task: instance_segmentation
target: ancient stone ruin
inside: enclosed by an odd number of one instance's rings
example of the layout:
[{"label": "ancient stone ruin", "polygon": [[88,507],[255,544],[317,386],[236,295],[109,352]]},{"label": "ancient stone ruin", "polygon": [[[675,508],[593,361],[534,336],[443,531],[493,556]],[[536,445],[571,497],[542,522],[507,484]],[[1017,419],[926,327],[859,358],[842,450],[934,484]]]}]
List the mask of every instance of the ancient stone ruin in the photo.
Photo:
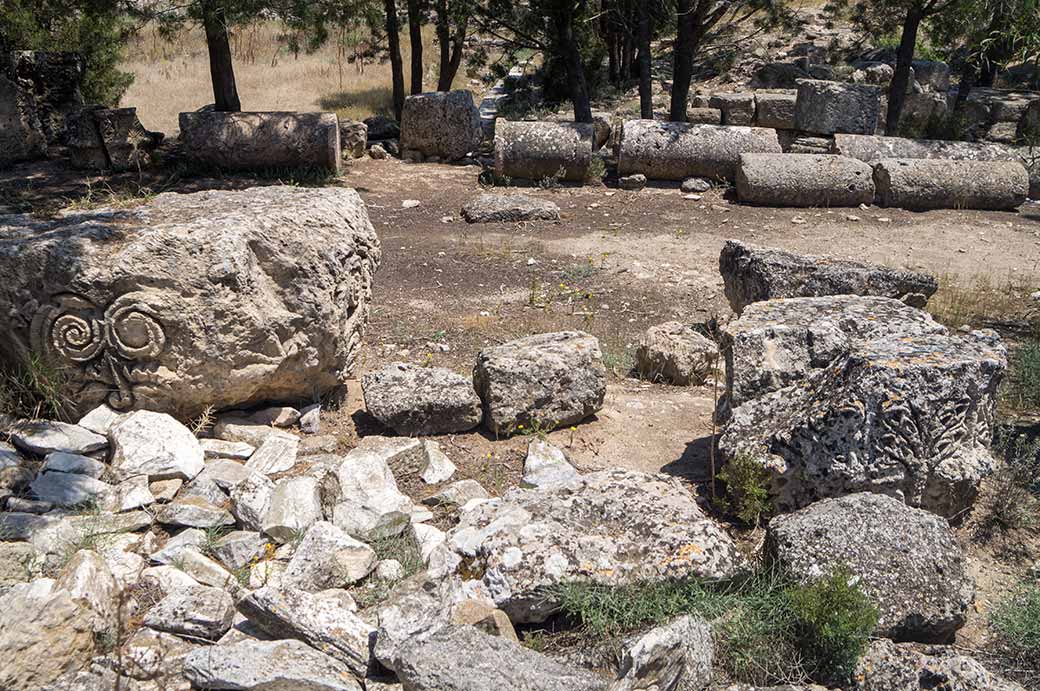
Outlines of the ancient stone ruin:
[{"label": "ancient stone ruin", "polygon": [[798,509],[820,499],[865,491],[887,494],[946,517],[956,517],[971,507],[980,483],[995,467],[988,448],[992,436],[997,388],[1007,364],[1005,348],[992,330],[953,336],[927,316],[893,299],[854,297],[793,298],[752,304],[725,331],[729,416],[719,446],[727,460],[746,455],[769,472],[771,497],[781,512]]},{"label": "ancient stone ruin", "polygon": [[821,297],[831,295],[868,295],[899,299],[913,306],[922,308],[939,287],[934,276],[917,272],[895,270],[885,267],[823,256],[803,255],[776,249],[753,246],[734,240],[727,240],[720,255],[719,266],[724,285],[724,292],[734,313],[740,314],[751,303],[784,298],[803,297]]},{"label": "ancient stone ruin", "polygon": [[261,170],[275,168],[313,168],[337,173],[342,163],[340,129],[337,117],[331,113],[308,113],[246,112],[230,113],[204,110],[199,112],[181,113],[179,118],[181,147],[187,159],[206,165],[229,170]]},{"label": "ancient stone ruin", "polygon": [[[661,73],[659,55],[681,39],[653,34],[650,95],[636,81],[640,53],[609,5],[579,33],[609,31],[611,93],[556,112],[544,108],[554,63],[526,57],[507,74],[460,72],[454,80],[476,90],[433,91],[415,52],[410,96],[403,93],[399,45],[385,65],[394,87],[365,120],[338,91],[306,102],[334,112],[198,110],[179,114],[180,134],[169,139],[144,127],[149,103],[84,104],[81,57],[40,51],[0,56],[0,523],[0,690],[524,691],[1024,691],[1037,662],[988,632],[1007,611],[1032,613],[1010,578],[1036,593],[1033,523],[1040,513],[1030,429],[1008,426],[1012,404],[1032,421],[1036,400],[1020,389],[1040,297],[1033,265],[1038,165],[1023,137],[1040,124],[1040,95],[1026,90],[978,88],[956,101],[948,64],[913,60],[903,116],[918,129],[959,109],[968,142],[884,136],[893,51],[852,49],[817,13],[807,43],[761,42],[748,60],[683,101],[680,71]],[[513,60],[506,38],[465,33],[457,48]],[[1009,273],[991,315],[986,273],[962,285],[972,270]],[[428,8],[442,50],[450,43],[440,6]],[[383,48],[372,43],[352,56],[359,73]],[[661,112],[689,105],[685,123]]]},{"label": "ancient stone ruin", "polygon": [[104,210],[71,213],[50,222],[7,218],[0,239],[0,264],[6,277],[0,302],[5,304],[0,352],[17,362],[35,356],[68,371],[68,395],[80,416],[103,402],[120,411],[144,408],[192,417],[208,406],[223,408],[268,400],[304,400],[338,385],[354,363],[367,317],[373,275],[380,262],[380,246],[359,196],[351,190],[308,190],[268,186],[240,192],[203,192],[191,195],[166,194],[145,205],[126,211]]}]

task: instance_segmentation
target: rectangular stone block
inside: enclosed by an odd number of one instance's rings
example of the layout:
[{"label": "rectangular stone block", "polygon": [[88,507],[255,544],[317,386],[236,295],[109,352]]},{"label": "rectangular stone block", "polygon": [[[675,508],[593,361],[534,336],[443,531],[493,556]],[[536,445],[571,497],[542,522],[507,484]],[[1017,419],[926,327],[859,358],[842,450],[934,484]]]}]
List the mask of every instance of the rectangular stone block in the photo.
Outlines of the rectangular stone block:
[{"label": "rectangular stone block", "polygon": [[849,133],[872,134],[876,131],[879,120],[881,89],[876,86],[819,80],[801,80],[798,85],[795,120],[797,129],[820,134]]},{"label": "rectangular stone block", "polygon": [[755,94],[756,107],[755,122],[756,126],[787,130],[795,130],[795,114],[797,99],[797,93],[773,93],[759,92]]}]

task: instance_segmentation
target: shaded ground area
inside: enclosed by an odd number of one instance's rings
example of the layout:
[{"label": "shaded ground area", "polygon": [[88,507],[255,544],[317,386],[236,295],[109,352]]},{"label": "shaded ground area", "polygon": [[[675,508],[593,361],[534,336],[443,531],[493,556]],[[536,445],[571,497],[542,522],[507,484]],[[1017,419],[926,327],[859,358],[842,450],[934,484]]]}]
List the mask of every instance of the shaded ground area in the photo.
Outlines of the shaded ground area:
[{"label": "shaded ground area", "polygon": [[[521,190],[557,202],[563,219],[553,223],[468,225],[458,216],[461,205],[480,192],[478,169],[363,159],[350,165],[338,182],[360,190],[382,242],[384,260],[376,279],[372,316],[357,376],[397,360],[470,371],[480,348],[532,333],[579,328],[599,337],[611,375],[605,407],[592,421],[547,435],[583,470],[618,467],[673,474],[692,482],[704,498],[709,495],[714,385],[681,389],[627,377],[640,334],[651,325],[674,319],[690,322],[731,318],[718,271],[718,254],[726,238],[937,273],[943,286],[933,302],[948,323],[979,312],[1014,342],[1031,316],[1028,294],[1040,288],[1040,206],[1026,205],[1019,214],[965,211],[908,212],[896,209],[783,209],[746,207],[730,202],[721,188],[687,200],[674,185],[627,193],[603,185]],[[71,205],[132,204],[153,193],[278,183],[277,173],[258,178],[192,176],[173,166],[152,174],[88,179],[53,162],[0,172],[0,208],[46,214]],[[979,590],[976,607],[958,641],[970,648],[985,648],[985,614],[1040,556],[1035,535],[994,535],[974,516],[958,531],[970,552]],[[497,494],[518,482],[529,438],[496,439],[478,432],[439,439],[459,470],[458,478],[473,477]],[[364,412],[358,384],[350,382],[347,399],[323,423],[349,449],[359,434],[385,432]],[[402,476],[401,488],[418,499],[437,490]],[[758,544],[761,534],[744,534],[747,545]],[[415,208],[402,208],[405,199],[420,201]],[[973,326],[986,325],[987,319],[971,319]]]}]

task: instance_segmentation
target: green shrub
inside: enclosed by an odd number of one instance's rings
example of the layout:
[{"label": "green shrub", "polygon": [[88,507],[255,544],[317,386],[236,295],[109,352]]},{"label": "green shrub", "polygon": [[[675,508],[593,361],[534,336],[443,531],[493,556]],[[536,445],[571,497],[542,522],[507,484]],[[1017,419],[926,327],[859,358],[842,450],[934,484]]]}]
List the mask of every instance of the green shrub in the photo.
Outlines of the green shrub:
[{"label": "green shrub", "polygon": [[594,156],[591,161],[586,176],[588,182],[600,182],[606,173],[606,165],[603,159],[599,156]]},{"label": "green shrub", "polygon": [[1034,669],[1040,666],[1040,586],[1036,583],[1029,583],[1022,586],[993,610],[990,619],[990,625],[1002,645],[1010,656],[1017,659],[1022,665],[1028,665]]},{"label": "green shrub", "polygon": [[566,583],[551,589],[548,595],[559,601],[563,614],[593,638],[619,638],[627,634],[667,622],[685,614],[696,614],[711,622],[717,650],[717,662],[734,680],[760,685],[842,680],[851,672],[877,622],[877,610],[847,574],[839,573],[807,586],[796,585],[776,569],[765,568],[737,581],[713,583],[692,579],[611,587],[585,583]]},{"label": "green shrub", "polygon": [[772,509],[768,488],[769,474],[759,461],[750,455],[743,454],[731,459],[715,476],[725,484],[725,495],[716,501],[721,509],[736,516],[740,521],[756,527],[764,514],[768,514]]},{"label": "green shrub", "polygon": [[877,609],[847,572],[838,571],[809,585],[793,587],[787,592],[796,635],[804,664],[814,679],[825,682],[842,683],[848,681],[878,621]]}]

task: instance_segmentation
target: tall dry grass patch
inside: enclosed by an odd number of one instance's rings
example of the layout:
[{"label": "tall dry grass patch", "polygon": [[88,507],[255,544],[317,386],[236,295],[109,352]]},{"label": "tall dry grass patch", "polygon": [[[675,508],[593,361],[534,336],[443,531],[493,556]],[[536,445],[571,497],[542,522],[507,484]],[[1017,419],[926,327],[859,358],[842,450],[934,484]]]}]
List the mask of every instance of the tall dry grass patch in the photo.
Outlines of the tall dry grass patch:
[{"label": "tall dry grass patch", "polygon": [[928,309],[937,320],[953,329],[965,325],[975,328],[992,325],[1007,320],[1029,318],[1030,293],[1034,290],[1031,276],[1017,276],[1013,274],[999,276],[989,273],[979,273],[973,276],[961,276],[945,273],[939,276],[939,289],[929,302]]},{"label": "tall dry grass patch", "polygon": [[[261,21],[237,28],[231,36],[236,78],[243,109],[262,111],[299,111],[332,110],[343,119],[362,119],[371,115],[392,113],[391,69],[388,61],[379,56],[366,61],[362,72],[354,61],[355,46],[365,46],[371,37],[367,32],[347,32],[337,35],[320,49],[312,53],[290,50],[284,27],[276,21]],[[161,36],[156,25],[147,25],[128,43],[121,68],[134,74],[135,81],[122,99],[122,105],[137,107],[139,116],[144,126],[173,135],[178,131],[178,113],[195,110],[213,101],[207,52],[203,33],[200,26],[182,30],[168,38]],[[424,30],[425,87],[434,90],[437,76],[437,51],[432,26]],[[406,80],[411,51],[407,33],[401,37]],[[455,86],[466,80],[461,70]]]}]

